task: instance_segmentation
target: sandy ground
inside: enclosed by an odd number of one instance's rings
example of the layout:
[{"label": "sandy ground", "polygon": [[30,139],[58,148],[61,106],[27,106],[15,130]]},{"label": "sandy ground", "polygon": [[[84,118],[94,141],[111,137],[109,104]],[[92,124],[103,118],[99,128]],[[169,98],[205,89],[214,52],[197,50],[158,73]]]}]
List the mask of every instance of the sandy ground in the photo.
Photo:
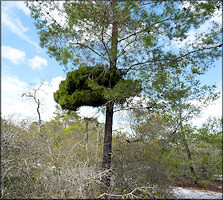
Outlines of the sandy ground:
[{"label": "sandy ground", "polygon": [[175,187],[173,190],[173,191],[177,198],[182,199],[223,199],[222,193],[218,192],[207,191],[192,189],[187,189],[180,187]]}]

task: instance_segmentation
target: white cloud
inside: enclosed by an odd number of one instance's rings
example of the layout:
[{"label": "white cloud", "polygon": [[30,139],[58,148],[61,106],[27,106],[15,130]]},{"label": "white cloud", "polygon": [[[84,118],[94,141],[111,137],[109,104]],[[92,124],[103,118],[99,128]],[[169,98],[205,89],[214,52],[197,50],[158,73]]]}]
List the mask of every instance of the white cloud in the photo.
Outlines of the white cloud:
[{"label": "white cloud", "polygon": [[2,17],[2,21],[3,25],[7,27],[9,29],[14,33],[18,34],[20,36],[24,37],[24,35],[22,35],[30,29],[28,27],[24,27],[20,20],[17,18],[16,18],[12,20],[12,19],[9,15],[9,14],[3,12]]},{"label": "white cloud", "polygon": [[42,66],[47,66],[47,60],[41,57],[37,56],[36,56],[33,58],[28,60],[29,67],[30,66],[33,70],[38,69],[40,70],[44,67]]},{"label": "white cloud", "polygon": [[[24,97],[22,97],[22,93],[26,93],[31,90],[29,90],[29,86],[28,84],[24,82],[19,80],[17,77],[13,76],[3,76],[2,79],[2,115],[5,116],[9,116],[15,114],[20,116],[23,118],[29,118],[33,120],[37,120],[37,114],[36,110],[37,106],[32,100],[33,99],[27,100],[24,95]],[[40,100],[41,104],[40,108],[42,120],[48,120],[52,118],[56,103],[53,98],[53,92],[59,88],[59,82],[64,79],[61,77],[57,77],[52,79],[50,83],[46,82],[44,82],[42,87],[41,88],[38,92],[37,96]],[[37,88],[40,84],[36,84],[31,87]]]},{"label": "white cloud", "polygon": [[60,85],[61,81],[66,80],[64,78],[60,77],[55,77],[57,78],[52,78],[51,83],[53,93],[54,92],[56,92],[59,88],[59,83]]},{"label": "white cloud", "polygon": [[21,81],[16,77],[7,76],[3,76],[2,79],[2,88],[1,86],[2,97],[1,101],[2,105],[2,112],[3,116],[6,116],[14,114],[21,114],[21,113],[26,116],[32,116],[32,114],[31,110],[24,101],[24,100],[21,99],[21,95],[26,87],[27,87],[27,84],[26,83]]},{"label": "white cloud", "polygon": [[105,122],[105,118],[103,114],[100,112],[98,112],[97,108],[96,108],[89,106],[83,106],[79,108],[77,113],[79,114],[77,115],[83,118],[85,117],[88,118],[97,118],[100,123],[104,123]]},{"label": "white cloud", "polygon": [[30,14],[30,10],[28,8],[27,6],[26,8],[25,1],[10,1],[12,2],[8,2],[9,7],[14,7],[21,10],[25,15],[29,16]]},{"label": "white cloud", "polygon": [[193,124],[200,128],[205,121],[210,117],[220,117],[218,118],[222,117],[222,95],[221,93],[221,97],[218,99],[212,104],[206,108],[204,109],[203,110],[200,116],[201,117],[199,117],[195,119],[193,119]]},{"label": "white cloud", "polygon": [[3,8],[9,10],[15,8],[21,10],[24,14],[28,16],[29,14],[30,16],[30,12],[28,8],[27,6],[26,8],[25,1],[7,1],[9,2],[5,2],[2,4]]},{"label": "white cloud", "polygon": [[11,47],[9,46],[2,46],[2,57],[7,59],[14,63],[15,64],[19,64],[25,61],[25,54],[26,56],[25,52]]},{"label": "white cloud", "polygon": [[210,27],[212,26],[212,22],[214,22],[218,24],[219,24],[220,28],[222,25],[222,14],[221,10],[217,10],[214,14],[213,17],[212,17],[203,24],[200,26],[199,31],[200,32],[210,32]]},{"label": "white cloud", "polygon": [[3,65],[2,68],[2,73],[3,71],[6,72],[11,69],[11,67],[7,65]]},{"label": "white cloud", "polygon": [[[127,120],[127,115],[126,117],[127,112],[125,111],[118,111],[120,112],[115,112],[113,116],[113,131],[117,131],[121,130],[126,132],[130,132],[129,124]],[[90,118],[97,118],[97,120],[101,123],[105,123],[105,114],[101,113],[103,112],[98,112],[98,109],[90,106],[83,106],[79,108],[77,112],[79,117],[85,118],[83,117]]]},{"label": "white cloud", "polygon": [[30,39],[25,33],[31,29],[28,27],[23,26],[22,22],[20,20],[13,10],[14,6],[15,7],[21,10],[26,14],[28,14],[28,11],[21,2],[4,2],[3,6],[2,4],[2,8],[1,19],[2,25],[21,38],[40,49],[39,45],[35,42]]},{"label": "white cloud", "polygon": [[2,46],[2,58],[4,58],[10,60],[12,63],[17,64],[25,63],[29,65],[33,70],[39,69],[40,71],[45,65],[46,67],[48,63],[46,59],[45,59],[41,57],[37,56],[33,57],[35,58],[29,59],[27,61],[26,54],[24,51],[8,46]]},{"label": "white cloud", "polygon": [[[52,78],[52,80],[48,83],[49,82],[44,82],[42,87],[38,94],[40,99],[42,103],[42,119],[46,121],[47,120],[51,119],[53,117],[53,113],[55,110],[56,103],[54,99],[53,93],[57,91],[59,89],[59,85],[62,80],[64,80],[64,78],[60,77],[55,77],[57,78]],[[40,84],[38,83],[36,87]]]},{"label": "white cloud", "polygon": [[[3,76],[2,81],[2,112],[3,116],[9,116],[13,114],[16,114],[24,118],[28,118],[32,120],[38,120],[36,111],[37,105],[31,100],[28,101],[25,97],[20,97],[24,93],[30,91],[27,83],[20,81],[17,77],[7,76]],[[42,120],[46,121],[52,119],[55,108],[56,103],[54,100],[53,93],[58,91],[60,82],[65,79],[61,77],[56,77],[47,82],[45,81],[40,89],[37,94],[37,96],[40,100],[41,104],[40,108]],[[197,119],[193,119],[193,124],[199,127],[205,122],[207,118],[211,116],[220,117],[222,116],[222,98],[219,98],[214,104],[207,107]],[[124,131],[131,132],[127,118],[129,117],[126,111],[114,112],[113,126],[113,130],[123,129]],[[84,106],[80,108],[78,112],[80,117],[96,117],[100,123],[105,123],[105,115],[100,112],[97,112],[97,109],[92,107]],[[39,83],[35,83],[36,84],[30,88],[39,88]]]},{"label": "white cloud", "polygon": [[216,11],[214,15],[211,19],[213,21],[219,23],[217,24],[222,24],[222,10],[217,10],[219,11]]},{"label": "white cloud", "polygon": [[[18,95],[22,92],[23,88],[24,88],[28,85],[25,82],[19,81],[17,77],[6,76],[5,78],[3,75],[2,82],[2,89],[3,97],[7,96],[11,98],[12,97]],[[8,95],[3,95],[6,94]]]}]

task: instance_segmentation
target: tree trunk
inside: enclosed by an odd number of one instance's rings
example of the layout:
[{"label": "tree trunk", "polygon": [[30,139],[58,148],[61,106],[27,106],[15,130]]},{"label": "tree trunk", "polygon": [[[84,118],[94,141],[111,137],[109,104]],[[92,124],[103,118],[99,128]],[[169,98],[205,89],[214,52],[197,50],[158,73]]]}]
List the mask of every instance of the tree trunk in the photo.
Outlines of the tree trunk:
[{"label": "tree trunk", "polygon": [[105,130],[104,141],[103,158],[102,167],[103,171],[106,171],[102,178],[102,190],[106,190],[110,185],[110,171],[109,171],[111,167],[111,162],[112,144],[112,133],[113,115],[113,111],[114,103],[112,102],[108,102],[106,106],[106,115]]},{"label": "tree trunk", "polygon": [[190,170],[193,175],[193,176],[195,179],[194,184],[197,184],[198,182],[198,178],[193,166],[193,163],[190,150],[188,145],[187,140],[184,133],[183,132],[183,126],[182,117],[181,102],[180,105],[180,125],[181,131],[180,131],[183,141],[185,148],[186,148],[187,156],[190,161]]},{"label": "tree trunk", "polygon": [[190,170],[193,175],[195,179],[194,184],[197,184],[198,182],[198,178],[193,166],[191,154],[189,147],[187,143],[187,141],[184,134],[182,133],[184,145],[186,149],[188,158],[190,161]]},{"label": "tree trunk", "polygon": [[[113,113],[114,103],[112,100],[106,103],[106,120],[105,125],[104,146],[103,153],[102,170],[106,172],[104,173],[102,177],[102,191],[106,191],[110,186],[110,177],[111,177],[110,173],[111,163],[112,143],[112,133],[113,117]],[[113,0],[111,1],[113,14],[112,17],[113,21],[112,22],[112,33],[111,44],[110,65],[110,71],[112,74],[113,70],[116,70],[117,56],[118,35],[118,31],[117,12],[116,7],[117,5],[117,0]],[[111,88],[111,83],[110,86]]]}]

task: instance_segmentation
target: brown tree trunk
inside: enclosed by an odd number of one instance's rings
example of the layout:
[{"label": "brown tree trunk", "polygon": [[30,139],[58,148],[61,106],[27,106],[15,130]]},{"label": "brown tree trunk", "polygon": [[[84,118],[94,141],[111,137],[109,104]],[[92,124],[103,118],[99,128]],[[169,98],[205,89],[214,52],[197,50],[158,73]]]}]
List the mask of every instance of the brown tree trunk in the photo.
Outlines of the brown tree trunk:
[{"label": "brown tree trunk", "polygon": [[108,102],[106,106],[106,115],[105,130],[104,141],[103,158],[102,167],[103,171],[106,171],[106,174],[103,175],[102,180],[102,189],[103,191],[107,189],[110,185],[110,171],[109,171],[111,167],[111,162],[112,144],[112,133],[113,115],[113,111],[114,103],[112,102]]},{"label": "brown tree trunk", "polygon": [[[103,157],[102,166],[102,170],[106,172],[102,177],[102,191],[106,191],[110,186],[110,177],[111,177],[110,173],[111,163],[112,143],[112,133],[113,117],[113,113],[114,103],[112,100],[106,103],[106,116],[105,129],[104,142]],[[118,34],[118,31],[117,12],[116,8],[117,4],[117,0],[112,0],[111,3],[113,8],[112,9],[113,13],[112,20],[113,18],[112,25],[112,33],[111,44],[110,65],[110,71],[111,73],[117,69],[116,67],[117,57]]]}]

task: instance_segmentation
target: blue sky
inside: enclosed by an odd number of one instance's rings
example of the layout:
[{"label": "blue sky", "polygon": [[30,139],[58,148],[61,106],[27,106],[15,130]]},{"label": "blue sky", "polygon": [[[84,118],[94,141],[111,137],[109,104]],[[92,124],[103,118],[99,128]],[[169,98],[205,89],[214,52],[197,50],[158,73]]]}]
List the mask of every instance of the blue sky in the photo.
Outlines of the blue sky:
[{"label": "blue sky", "polygon": [[[22,2],[6,2],[2,1],[2,38],[1,45],[17,49],[25,53],[25,55],[16,63],[9,59],[5,59],[3,55],[2,65],[11,68],[7,70],[3,68],[7,74],[16,75],[21,81],[28,82],[33,82],[33,80],[49,76],[54,77],[64,75],[63,71],[63,67],[58,64],[55,59],[51,58],[47,55],[45,50],[39,47],[39,40],[38,36],[37,31],[34,25],[34,20],[28,15],[28,10],[25,6],[20,8],[18,5],[23,5]],[[31,59],[37,57],[40,61],[39,65],[35,67],[31,63]],[[45,64],[44,59],[47,63]]]},{"label": "blue sky", "polygon": [[[3,116],[7,116],[13,114],[21,115],[25,117],[36,118],[35,105],[30,101],[28,101],[21,97],[22,93],[28,91],[28,84],[33,84],[37,87],[40,81],[44,81],[43,92],[40,96],[42,100],[42,111],[43,119],[47,120],[51,118],[53,114],[55,103],[53,99],[53,94],[58,88],[60,81],[66,77],[63,66],[60,65],[54,58],[50,58],[46,53],[46,50],[39,47],[39,38],[34,24],[34,20],[30,17],[29,10],[22,1],[1,1],[1,8],[1,63],[2,99],[2,112]],[[202,79],[203,83],[208,84],[216,83],[218,87],[218,90],[221,90],[222,84],[222,61],[218,60],[215,64]],[[205,115],[212,115],[221,116],[221,100],[219,100],[214,107],[209,107]],[[82,108],[81,112],[90,113],[94,112],[94,109],[89,108]],[[103,120],[102,116],[99,117]]]},{"label": "blue sky", "polygon": [[34,84],[34,87],[37,87],[41,80],[45,82],[44,90],[45,88],[46,93],[40,95],[43,100],[43,118],[48,119],[52,116],[55,104],[55,103],[52,97],[53,93],[57,89],[60,82],[66,75],[63,71],[63,69],[54,58],[50,58],[46,53],[45,49],[41,49],[39,46],[39,38],[34,24],[34,20],[30,17],[29,10],[22,1],[3,1],[1,5],[1,32],[1,63],[2,97],[2,112],[3,116],[13,114],[21,115],[35,119],[36,115],[35,110],[35,105],[23,98],[21,96],[23,92],[28,92],[28,84]]}]

